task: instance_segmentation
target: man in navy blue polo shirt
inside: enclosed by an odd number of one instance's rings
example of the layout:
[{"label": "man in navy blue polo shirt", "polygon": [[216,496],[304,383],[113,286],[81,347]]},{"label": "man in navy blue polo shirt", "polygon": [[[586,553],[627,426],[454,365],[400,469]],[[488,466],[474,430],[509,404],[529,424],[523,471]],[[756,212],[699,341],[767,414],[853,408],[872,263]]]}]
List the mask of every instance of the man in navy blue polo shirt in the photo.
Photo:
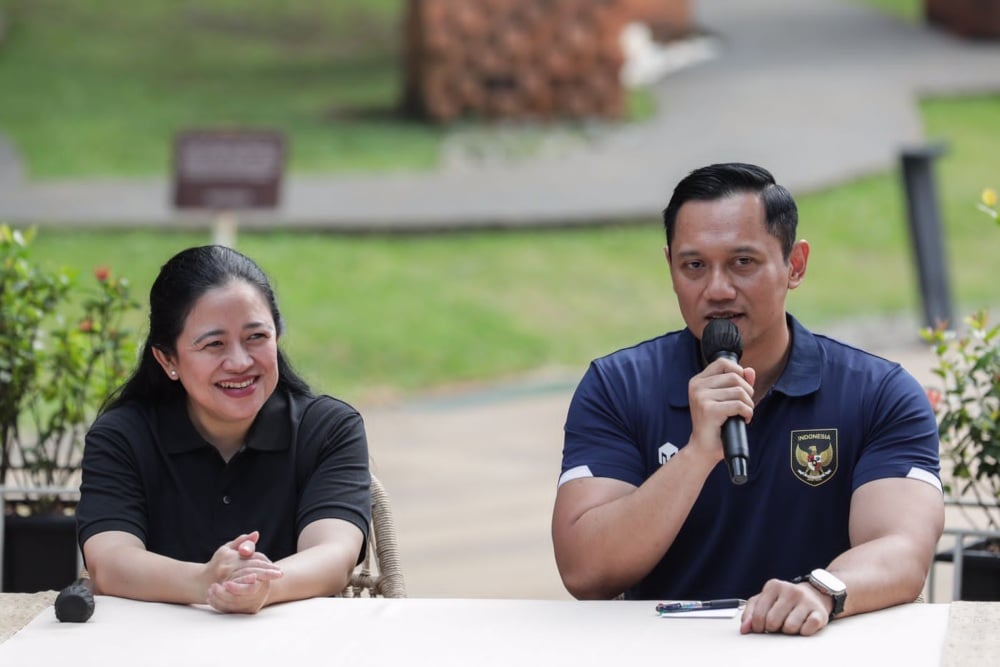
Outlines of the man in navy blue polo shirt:
[{"label": "man in navy blue polo shirt", "polygon": [[[687,327],[594,360],[577,388],[566,421],[562,471],[553,514],[553,539],[557,563],[566,588],[577,598],[685,599],[748,598],[740,631],[814,635],[836,616],[855,614],[914,600],[921,592],[943,524],[936,420],[921,385],[897,364],[809,331],[785,311],[787,291],[802,284],[811,247],[796,237],[797,211],[793,197],[761,167],[733,162],[696,169],[678,184],[664,213],[667,243],[665,253],[678,303]],[[746,484],[734,485],[724,460],[721,425],[734,415],[745,422],[750,452]],[[709,321],[725,317],[738,327],[744,349],[741,359],[703,360],[700,339]]]}]

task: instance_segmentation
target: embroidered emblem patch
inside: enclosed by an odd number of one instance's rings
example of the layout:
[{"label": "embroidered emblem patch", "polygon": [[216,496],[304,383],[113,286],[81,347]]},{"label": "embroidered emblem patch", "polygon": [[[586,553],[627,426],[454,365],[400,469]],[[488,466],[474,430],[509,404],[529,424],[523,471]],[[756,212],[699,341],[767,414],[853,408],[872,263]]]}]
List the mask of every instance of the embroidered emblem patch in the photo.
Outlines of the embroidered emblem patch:
[{"label": "embroidered emblem patch", "polygon": [[791,431],[791,465],[794,473],[801,481],[812,486],[818,486],[833,477],[836,473],[838,462],[838,434],[837,429],[814,429]]}]

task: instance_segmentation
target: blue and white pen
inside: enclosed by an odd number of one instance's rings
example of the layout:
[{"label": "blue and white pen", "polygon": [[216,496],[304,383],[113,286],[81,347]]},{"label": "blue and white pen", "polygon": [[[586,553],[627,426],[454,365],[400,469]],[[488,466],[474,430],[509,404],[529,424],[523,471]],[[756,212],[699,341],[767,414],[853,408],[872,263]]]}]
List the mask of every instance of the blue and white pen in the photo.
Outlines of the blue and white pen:
[{"label": "blue and white pen", "polygon": [[656,605],[656,611],[661,614],[704,610],[713,609],[736,609],[746,604],[746,600],[740,599],[715,599],[717,600],[695,601],[682,601],[670,603],[661,603]]}]

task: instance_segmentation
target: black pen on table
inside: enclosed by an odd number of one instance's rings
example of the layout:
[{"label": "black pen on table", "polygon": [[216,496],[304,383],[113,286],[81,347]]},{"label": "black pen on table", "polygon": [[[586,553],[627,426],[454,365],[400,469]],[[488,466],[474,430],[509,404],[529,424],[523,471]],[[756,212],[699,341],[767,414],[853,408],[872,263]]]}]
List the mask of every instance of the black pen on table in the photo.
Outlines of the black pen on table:
[{"label": "black pen on table", "polygon": [[746,604],[746,600],[733,598],[731,599],[720,599],[700,601],[684,601],[669,603],[660,603],[656,605],[656,612],[663,614],[713,609],[736,609]]}]

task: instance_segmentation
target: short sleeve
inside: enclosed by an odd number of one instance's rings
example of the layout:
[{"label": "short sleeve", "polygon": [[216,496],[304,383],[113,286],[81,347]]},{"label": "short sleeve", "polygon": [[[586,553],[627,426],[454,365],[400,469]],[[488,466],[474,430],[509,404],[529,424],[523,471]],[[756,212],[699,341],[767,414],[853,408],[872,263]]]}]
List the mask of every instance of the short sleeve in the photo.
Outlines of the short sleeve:
[{"label": "short sleeve", "polygon": [[899,365],[887,373],[874,395],[868,415],[869,425],[866,431],[870,435],[854,471],[853,489],[876,479],[898,477],[914,477],[933,484],[940,489],[939,443],[937,422],[925,392],[918,382]]},{"label": "short sleeve", "polygon": [[622,380],[595,362],[590,365],[578,386],[571,401],[564,429],[564,447],[560,483],[572,478],[584,476],[614,478],[638,487],[646,478],[644,462],[633,427],[629,422],[627,407],[627,391]]},{"label": "short sleeve", "polygon": [[342,519],[356,525],[364,536],[365,543],[358,560],[363,560],[368,541],[371,510],[369,459],[366,433],[361,415],[344,403],[329,397],[321,397],[306,410],[299,428],[300,451],[308,450],[315,452],[315,456],[303,457],[299,464],[307,466],[303,473],[304,481],[296,519],[298,533],[313,521],[326,518]]},{"label": "short sleeve", "polygon": [[82,465],[81,495],[76,511],[78,539],[80,547],[93,535],[108,531],[123,531],[134,535],[145,543],[147,538],[147,510],[141,473],[129,442],[129,433],[135,434],[147,428],[138,413],[129,408],[120,408],[101,415],[86,434]]}]

